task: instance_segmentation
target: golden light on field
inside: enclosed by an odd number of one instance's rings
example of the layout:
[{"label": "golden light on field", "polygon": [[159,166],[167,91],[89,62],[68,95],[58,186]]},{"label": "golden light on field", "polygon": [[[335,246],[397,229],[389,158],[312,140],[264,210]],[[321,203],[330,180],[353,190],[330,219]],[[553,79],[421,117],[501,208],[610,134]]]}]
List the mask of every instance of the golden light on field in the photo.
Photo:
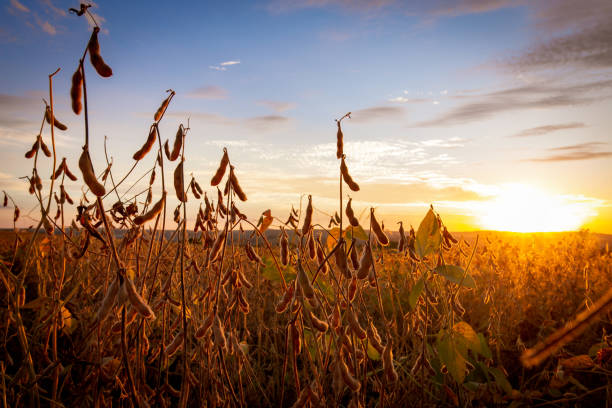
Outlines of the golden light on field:
[{"label": "golden light on field", "polygon": [[591,206],[584,202],[565,196],[552,194],[532,186],[521,184],[509,184],[503,186],[496,198],[484,204],[479,219],[480,226],[485,229],[502,231],[523,232],[545,232],[568,231],[580,229],[587,219],[594,214]]}]

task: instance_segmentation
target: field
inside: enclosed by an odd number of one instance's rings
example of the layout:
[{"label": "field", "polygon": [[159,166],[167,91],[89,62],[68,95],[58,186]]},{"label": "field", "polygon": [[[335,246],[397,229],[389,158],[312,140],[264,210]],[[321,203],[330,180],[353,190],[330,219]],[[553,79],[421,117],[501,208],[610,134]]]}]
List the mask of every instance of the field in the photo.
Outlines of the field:
[{"label": "field", "polygon": [[[290,296],[286,311],[277,313],[286,291],[277,267],[278,262],[288,288],[295,288],[296,265],[283,267],[279,243],[272,238],[270,254],[264,240],[253,238],[253,250],[262,257],[262,263],[250,261],[243,245],[252,234],[248,231],[237,233],[225,249],[223,279],[219,288],[218,262],[205,265],[212,245],[199,235],[186,243],[181,274],[181,245],[173,241],[147,256],[150,243],[160,244],[146,232],[131,244],[117,240],[121,262],[127,266],[125,279],[132,279],[152,308],[157,318],[144,318],[125,294],[101,311],[117,273],[112,256],[97,243],[91,243],[85,256],[76,259],[67,241],[83,242],[88,233],[83,230],[34,240],[30,257],[22,257],[33,234],[3,232],[3,398],[9,406],[31,405],[36,395],[42,405],[99,406],[141,404],[172,406],[178,404],[183,388],[189,405],[291,406],[301,396],[315,406],[360,404],[364,406],[531,406],[545,403],[550,406],[597,406],[608,398],[611,350],[606,334],[611,328],[608,314],[538,367],[525,370],[520,363],[521,353],[573,318],[575,314],[604,294],[611,284],[610,254],[601,239],[588,233],[522,234],[484,232],[469,244],[463,239],[440,253],[446,264],[468,267],[466,276],[437,274],[436,260],[420,262],[392,247],[374,251],[375,282],[346,279],[332,260],[327,273],[318,275],[312,299],[306,293]],[[303,270],[311,280],[320,263],[303,254]],[[288,257],[297,258],[297,235],[291,234]],[[385,347],[392,347],[391,365],[384,363]],[[7,293],[6,288],[18,288],[19,277],[24,279],[24,289]],[[24,244],[13,252],[16,235]],[[188,335],[183,337],[183,310]],[[355,245],[363,248],[365,242],[356,238]],[[337,369],[344,364],[345,379]],[[184,303],[180,277],[184,276]],[[329,254],[325,240],[321,248]]]},{"label": "field", "polygon": [[[54,133],[66,127],[55,118],[53,108],[53,74],[49,75],[49,103],[45,102],[41,130],[26,156],[32,163],[29,192],[37,204],[38,220],[32,228],[1,231],[1,394],[3,407],[32,406],[74,407],[139,406],[314,406],[424,406],[609,406],[612,401],[611,291],[612,277],[609,237],[580,232],[524,234],[496,232],[450,233],[434,207],[428,209],[420,224],[390,232],[376,208],[353,208],[346,194],[360,191],[345,162],[342,122],[350,113],[341,117],[330,131],[336,135],[339,183],[337,211],[325,225],[316,224],[317,191],[305,191],[301,201],[282,215],[264,211],[257,222],[238,210],[254,187],[239,184],[240,163],[232,162],[225,148],[217,172],[208,180],[187,179],[182,167],[188,151],[189,124],[179,126],[175,137],[164,141],[158,127],[176,94],[170,89],[155,114],[142,148],[133,154],[134,166],[128,174],[115,174],[111,163],[91,163],[87,101],[85,67],[90,82],[113,74],[101,57],[96,26],[71,81],[72,110],[84,119],[84,147],[73,175],[69,168],[78,158],[60,159]],[[13,206],[15,223],[20,220],[19,204],[5,191],[4,207]],[[130,198],[120,198],[130,183],[145,188]],[[80,197],[69,197],[76,183],[82,187]],[[138,163],[150,169],[132,174]]]}]

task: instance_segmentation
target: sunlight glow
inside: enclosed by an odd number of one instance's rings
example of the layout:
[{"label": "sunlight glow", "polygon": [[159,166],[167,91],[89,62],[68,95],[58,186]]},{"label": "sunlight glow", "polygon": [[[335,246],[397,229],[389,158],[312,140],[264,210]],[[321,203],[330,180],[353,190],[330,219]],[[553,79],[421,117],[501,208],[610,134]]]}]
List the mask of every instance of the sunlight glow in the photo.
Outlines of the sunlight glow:
[{"label": "sunlight glow", "polygon": [[575,198],[558,195],[553,195],[532,186],[521,184],[508,184],[502,186],[499,194],[492,200],[484,204],[479,217],[480,226],[485,229],[492,230],[520,232],[551,232],[576,230],[580,228],[588,218],[595,215],[592,204]]}]

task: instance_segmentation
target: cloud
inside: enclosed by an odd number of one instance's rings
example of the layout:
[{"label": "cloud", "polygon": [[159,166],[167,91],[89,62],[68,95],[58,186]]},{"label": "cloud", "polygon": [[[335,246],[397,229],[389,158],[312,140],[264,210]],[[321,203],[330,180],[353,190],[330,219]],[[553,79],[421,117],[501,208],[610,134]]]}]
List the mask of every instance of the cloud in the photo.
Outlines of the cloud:
[{"label": "cloud", "polygon": [[295,108],[297,104],[290,102],[273,101],[267,100],[262,100],[257,102],[257,105],[269,107],[270,108],[276,112],[284,112]]},{"label": "cloud", "polygon": [[446,126],[462,124],[478,120],[486,119],[509,111],[550,108],[586,104],[611,97],[612,93],[608,91],[612,86],[612,79],[604,79],[585,83],[573,84],[561,84],[548,81],[520,86],[478,95],[462,96],[458,99],[472,101],[459,106],[435,118],[417,123],[415,126],[420,127]]},{"label": "cloud", "polygon": [[542,126],[526,129],[520,132],[510,136],[511,137],[523,137],[538,136],[554,132],[561,130],[581,128],[587,127],[584,123],[580,122],[573,122],[571,123],[560,124],[552,125],[548,125]]},{"label": "cloud", "polygon": [[385,8],[396,3],[396,0],[273,0],[268,3],[267,8],[269,12],[277,14],[277,13],[288,12],[304,9],[315,8],[321,8],[330,7],[359,12],[367,12],[373,10]]},{"label": "cloud", "polygon": [[232,60],[228,61],[222,62],[217,65],[210,65],[209,68],[210,69],[218,71],[227,71],[228,67],[239,64],[242,62],[239,60]]},{"label": "cloud", "polygon": [[10,0],[10,3],[13,8],[19,11],[26,13],[30,12],[29,8],[24,5],[17,0]]},{"label": "cloud", "polygon": [[579,150],[584,149],[588,149],[600,146],[606,145],[608,143],[600,142],[586,142],[586,143],[557,147],[548,149],[548,150],[553,151]]},{"label": "cloud", "polygon": [[205,124],[220,126],[241,126],[260,131],[264,130],[268,130],[279,126],[288,124],[290,122],[290,118],[279,115],[268,115],[240,118],[232,118],[219,114],[203,112],[193,112],[179,111],[177,112],[171,112],[167,114],[171,117],[175,117],[182,118],[189,117],[193,120],[195,119],[201,121]]},{"label": "cloud", "polygon": [[579,66],[591,68],[608,68],[612,66],[612,18],[610,21],[602,22],[594,26],[584,28],[566,35],[560,36],[534,46],[521,55],[512,59],[508,62],[509,66],[520,70],[557,68],[571,66]]},{"label": "cloud", "polygon": [[43,31],[51,35],[55,35],[57,31],[56,32],[56,28],[47,21],[43,21],[45,22],[39,22],[39,25]]},{"label": "cloud", "polygon": [[504,8],[516,7],[525,3],[525,1],[515,0],[462,0],[458,1],[450,0],[439,0],[428,3],[428,9],[424,10],[428,13],[435,16],[457,16],[471,14],[477,14],[489,12]]},{"label": "cloud", "polygon": [[352,112],[351,117],[354,121],[359,122],[364,122],[381,119],[385,119],[396,118],[400,116],[404,113],[404,109],[399,107],[393,106],[376,106],[368,108],[359,110]]},{"label": "cloud", "polygon": [[211,85],[200,87],[193,90],[186,95],[189,97],[196,98],[217,100],[221,99],[225,99],[228,97],[228,93],[226,89],[217,86]]},{"label": "cloud", "polygon": [[42,0],[42,3],[46,6],[52,11],[57,14],[61,16],[65,16],[67,15],[66,11],[55,6],[51,1],[52,0]]},{"label": "cloud", "polygon": [[392,98],[388,99],[389,102],[404,103],[419,103],[430,102],[433,100],[429,98],[411,98],[400,96]]},{"label": "cloud", "polygon": [[270,129],[287,124],[290,120],[289,118],[284,116],[278,115],[265,115],[263,116],[259,116],[248,118],[243,120],[243,124],[258,130],[266,130]]},{"label": "cloud", "polygon": [[551,155],[525,160],[532,162],[551,162],[570,161],[589,160],[610,157],[612,157],[612,151],[599,151],[596,149],[607,145],[607,143],[601,142],[587,142],[579,144],[549,148],[548,151],[559,152]]},{"label": "cloud", "polygon": [[576,152],[572,152],[567,154],[553,155],[545,157],[529,159],[528,161],[535,162],[545,162],[568,161],[587,160],[603,158],[608,157],[612,157],[612,151],[601,152],[580,151]]}]

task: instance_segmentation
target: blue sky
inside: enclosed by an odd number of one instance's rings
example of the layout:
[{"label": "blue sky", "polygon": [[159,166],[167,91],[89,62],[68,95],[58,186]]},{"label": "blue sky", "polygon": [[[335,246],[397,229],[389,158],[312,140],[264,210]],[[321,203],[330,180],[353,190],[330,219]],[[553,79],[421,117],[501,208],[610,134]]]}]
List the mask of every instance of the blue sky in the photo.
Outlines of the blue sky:
[{"label": "blue sky", "polygon": [[[352,119],[343,121],[348,165],[363,189],[354,195],[354,207],[376,206],[390,225],[401,219],[415,225],[432,202],[453,229],[488,228],[481,219],[507,191],[523,191],[527,201],[531,190],[545,191],[551,201],[571,214],[582,213],[578,225],[612,233],[611,139],[612,53],[611,27],[612,6],[608,1],[488,2],[478,0],[417,2],[325,0],[294,0],[290,1],[169,3],[103,2],[91,8],[102,29],[100,39],[102,54],[115,73],[106,80],[87,70],[92,133],[92,153],[96,170],[104,167],[103,140],[107,134],[109,152],[114,160],[113,171],[120,175],[132,165],[131,155],[144,141],[155,110],[169,87],[178,92],[161,126],[163,138],[173,137],[178,124],[190,118],[189,153],[185,167],[204,184],[212,174],[226,145],[250,199],[243,209],[254,219],[267,207],[283,218],[292,204],[298,207],[301,194],[312,193],[321,218],[336,209],[335,119],[352,110]],[[70,129],[58,136],[58,148],[75,170],[83,135],[82,117],[70,112],[69,82],[92,29],[85,18],[66,13],[76,2],[44,0],[6,0],[0,10],[0,99],[1,185],[28,209],[35,206],[24,181],[17,178],[31,173],[31,164],[22,157],[37,133],[43,106],[40,98],[48,95],[48,74],[62,67],[54,82],[56,114]],[[153,156],[138,168],[136,179],[152,166]],[[11,212],[2,210],[0,222],[6,226]],[[73,195],[80,195],[76,182]]]}]

